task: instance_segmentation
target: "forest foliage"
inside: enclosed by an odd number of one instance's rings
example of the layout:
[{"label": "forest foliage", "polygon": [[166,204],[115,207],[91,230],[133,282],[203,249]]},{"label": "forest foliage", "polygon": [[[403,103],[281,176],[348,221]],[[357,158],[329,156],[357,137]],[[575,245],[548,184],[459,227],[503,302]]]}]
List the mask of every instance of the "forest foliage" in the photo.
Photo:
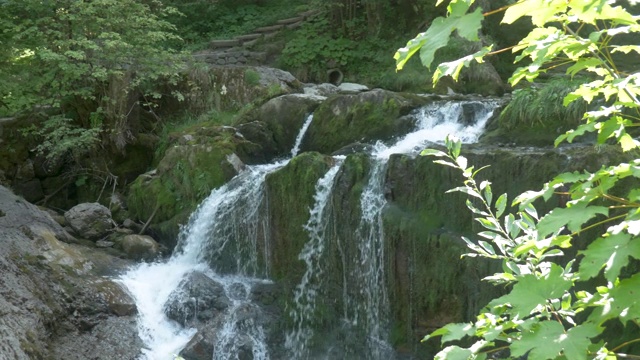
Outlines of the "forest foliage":
[{"label": "forest foliage", "polygon": [[[17,116],[35,124],[30,133],[37,139],[37,150],[53,158],[106,148],[110,151],[123,151],[124,147],[135,140],[136,130],[130,115],[141,109],[151,117],[157,116],[154,110],[163,97],[183,98],[183,93],[173,90],[189,63],[185,58],[186,52],[204,48],[213,38],[227,38],[252,32],[255,28],[271,24],[277,20],[295,15],[301,11],[315,10],[317,15],[299,31],[288,33],[279,65],[304,77],[306,81],[323,80],[328,67],[340,67],[346,72],[362,73],[367,79],[383,81],[384,73],[392,74],[388,48],[381,39],[391,39],[403,32],[415,30],[424,19],[422,11],[432,5],[435,0],[333,0],[329,1],[309,0],[216,0],[179,1],[175,0],[111,0],[75,1],[0,0],[0,116]],[[359,64],[364,62],[371,64],[366,73]]]},{"label": "forest foliage", "polygon": [[80,152],[95,145],[101,140],[104,145],[112,145],[121,150],[132,137],[127,116],[139,99],[145,99],[149,106],[162,95],[156,91],[156,83],[162,81],[175,82],[183,64],[178,52],[169,47],[170,42],[179,40],[174,25],[164,19],[175,10],[155,0],[144,1],[126,0],[97,0],[88,2],[71,0],[51,1],[19,0],[5,0],[0,2],[0,28],[5,29],[2,33],[0,55],[0,94],[4,113],[33,117],[37,115],[45,119],[43,125],[32,130],[43,139],[37,148],[54,158],[68,152]]},{"label": "forest foliage", "polygon": [[[506,289],[506,294],[491,301],[471,322],[449,324],[427,335],[424,340],[439,336],[445,348],[436,355],[436,359],[528,358],[532,360],[553,359],[598,359],[639,358],[629,353],[640,340],[640,309],[638,261],[640,257],[640,159],[604,166],[596,172],[561,173],[537,191],[531,190],[519,195],[511,203],[515,210],[509,212],[507,194],[494,197],[490,181],[479,179],[480,170],[468,165],[457,139],[448,138],[446,152],[429,148],[422,154],[437,157],[436,162],[459,169],[464,177],[463,185],[451,190],[465,193],[470,197],[466,204],[484,230],[478,234],[478,240],[464,239],[471,251],[467,256],[501,260],[503,270],[484,279]],[[579,99],[590,104],[579,125],[557,138],[556,145],[572,141],[587,133],[595,133],[599,144],[615,142],[626,152],[637,151],[640,143],[630,132],[640,121],[640,71],[621,69],[614,60],[614,53],[640,53],[640,45],[617,41],[621,35],[640,33],[639,17],[605,0],[520,0],[503,9],[502,23],[510,24],[521,18],[529,18],[534,26],[530,33],[511,49],[522,64],[509,79],[513,86],[523,80],[532,81],[547,71],[562,65],[570,77],[585,76],[577,88],[565,96],[564,105],[569,106]],[[424,65],[431,66],[434,53],[448,42],[454,32],[470,40],[476,40],[483,16],[481,8],[473,6],[474,0],[451,0],[448,6],[448,15],[434,20],[429,29],[408,42],[395,56],[399,70],[413,54],[419,54]],[[497,51],[490,45],[460,59],[438,65],[433,77],[434,84],[445,76],[458,77],[462,68],[475,61],[480,62]],[[567,196],[566,205],[540,215],[534,205],[537,200],[547,200],[554,196]],[[583,245],[576,242],[580,234],[600,233]],[[569,259],[564,254],[579,249],[577,258]]]}]

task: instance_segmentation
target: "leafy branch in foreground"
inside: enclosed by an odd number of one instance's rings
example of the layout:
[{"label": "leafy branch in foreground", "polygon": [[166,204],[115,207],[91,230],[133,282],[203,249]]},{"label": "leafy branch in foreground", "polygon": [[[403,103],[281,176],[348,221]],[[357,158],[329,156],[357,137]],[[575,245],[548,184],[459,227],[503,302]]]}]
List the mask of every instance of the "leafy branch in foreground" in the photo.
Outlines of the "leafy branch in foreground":
[{"label": "leafy branch in foreground", "polygon": [[[447,325],[424,338],[441,336],[443,345],[462,340],[472,344],[466,347],[458,343],[448,346],[437,354],[436,359],[483,359],[494,356],[515,358],[525,356],[530,360],[555,359],[593,359],[640,358],[640,355],[623,354],[630,344],[640,343],[640,337],[622,338],[615,329],[623,326],[637,334],[640,326],[640,273],[636,270],[640,255],[640,159],[603,167],[595,172],[575,172],[558,175],[538,191],[526,191],[511,202],[519,211],[506,214],[507,195],[501,195],[494,202],[490,182],[476,182],[477,170],[467,166],[467,160],[460,153],[460,142],[448,137],[446,144],[448,151],[426,150],[424,154],[438,157],[437,162],[460,170],[465,180],[463,185],[452,190],[468,194],[467,206],[486,230],[479,233],[480,241],[465,240],[472,253],[466,255],[502,260],[503,271],[484,279],[507,287],[508,293],[490,302],[473,322]],[[596,132],[598,144],[614,140],[625,151],[638,148],[640,144],[627,130],[640,124],[640,72],[628,73],[616,66],[612,53],[640,53],[640,45],[618,45],[615,36],[640,32],[638,17],[607,0],[520,0],[504,8],[503,23],[509,24],[528,16],[535,28],[511,49],[518,54],[516,62],[529,62],[514,72],[509,82],[514,85],[523,79],[533,82],[540,74],[564,64],[568,77],[586,73],[587,79],[564,99],[564,106],[583,98],[591,107],[583,116],[584,123],[556,139],[556,146],[589,132]],[[447,42],[452,32],[462,30],[470,39],[471,25],[479,32],[480,25],[472,21],[461,25],[460,19],[477,13],[477,9],[470,14],[474,0],[451,0],[448,7],[449,17],[434,21],[435,27],[446,31],[422,33],[396,53],[397,68],[401,69],[408,58],[419,50],[424,65],[431,66],[432,57],[428,55]],[[433,77],[434,83],[447,74],[456,80],[461,69],[472,61],[481,61],[492,52],[485,50],[439,66]],[[560,189],[570,201],[540,217],[532,203],[538,199],[547,200]],[[576,258],[567,262],[563,252],[572,247],[575,236],[588,230],[588,234],[599,233]],[[436,39],[423,38],[427,33]]]},{"label": "leafy branch in foreground", "polygon": [[[471,252],[465,256],[501,259],[504,271],[484,278],[494,284],[508,285],[509,293],[490,302],[473,323],[450,324],[433,332],[423,340],[442,335],[442,345],[467,337],[473,339],[474,344],[466,348],[456,345],[445,347],[435,359],[484,359],[491,353],[509,350],[511,358],[528,354],[528,359],[614,359],[621,344],[607,342],[608,321],[614,319],[638,324],[640,317],[640,298],[633,294],[640,288],[640,274],[623,277],[623,269],[629,262],[629,258],[640,259],[640,192],[634,188],[624,198],[607,194],[614,182],[630,176],[640,179],[640,160],[604,168],[595,173],[562,173],[538,192],[530,191],[517,197],[513,202],[520,210],[505,215],[508,201],[506,194],[500,195],[495,201],[490,182],[485,180],[478,184],[476,177],[480,171],[467,166],[467,159],[460,155],[460,141],[454,138],[446,138],[447,153],[427,148],[422,154],[441,158],[434,162],[461,170],[465,185],[449,190],[465,193],[470,197],[465,204],[485,230],[477,234],[483,239],[476,242],[464,238]],[[562,266],[553,260],[563,255],[563,250],[571,247],[574,235],[588,227],[595,220],[599,220],[598,224],[609,224],[607,231],[584,250],[575,270],[575,259]],[[568,194],[571,198],[566,208],[556,208],[541,218],[532,203],[537,198],[549,199],[559,188],[573,182]],[[598,276],[604,267],[605,282],[591,291],[577,289],[589,288],[584,282]],[[624,212],[613,216],[621,208]]]}]

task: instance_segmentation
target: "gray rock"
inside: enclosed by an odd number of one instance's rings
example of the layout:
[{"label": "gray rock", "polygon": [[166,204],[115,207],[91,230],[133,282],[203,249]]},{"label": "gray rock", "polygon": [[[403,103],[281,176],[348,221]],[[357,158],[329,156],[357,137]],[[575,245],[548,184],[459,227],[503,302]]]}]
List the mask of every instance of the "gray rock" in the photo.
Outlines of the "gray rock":
[{"label": "gray rock", "polygon": [[35,177],[35,173],[34,166],[32,161],[29,159],[19,166],[16,172],[15,178],[16,180],[27,181],[32,179]]},{"label": "gray rock", "polygon": [[197,332],[188,343],[185,347],[180,353],[180,356],[186,359],[193,360],[210,360],[214,351],[214,347],[213,340],[215,335],[205,329],[204,329]]},{"label": "gray rock", "polygon": [[107,235],[113,227],[113,223],[110,210],[104,206],[98,203],[83,203],[73,207],[64,214],[66,221],[76,234],[81,237],[93,240],[99,239]]},{"label": "gray rock", "polygon": [[154,239],[146,235],[140,235],[132,234],[130,235],[125,235],[122,239],[119,244],[120,247],[127,256],[132,259],[141,259],[150,260],[156,258],[160,252],[160,246]]},{"label": "gray rock", "polygon": [[238,173],[244,169],[245,165],[239,157],[234,153],[233,153],[226,156],[226,161],[232,166],[234,170]]},{"label": "gray rock", "polygon": [[339,92],[339,88],[333,84],[327,83],[321,84],[314,84],[306,85],[303,89],[305,94],[327,97],[331,95],[335,94]]},{"label": "gray rock", "polygon": [[122,226],[135,232],[140,232],[142,229],[142,225],[130,219],[125,219],[123,222]]},{"label": "gray rock", "polygon": [[271,99],[258,108],[250,112],[244,116],[238,129],[246,139],[263,147],[261,153],[265,156],[265,160],[270,160],[275,157],[280,156],[290,151],[294,144],[297,136],[308,115],[314,112],[317,107],[323,102],[325,98],[317,95],[293,94],[288,94]]},{"label": "gray rock", "polygon": [[351,94],[359,93],[364,91],[368,91],[369,89],[367,86],[359,84],[353,83],[341,83],[338,87],[338,89],[340,93]]},{"label": "gray rock", "polygon": [[167,317],[185,326],[192,326],[197,323],[210,321],[215,319],[219,314],[230,306],[231,302],[225,293],[224,288],[221,284],[201,273],[197,272],[192,272],[183,279],[174,292],[170,295],[169,300],[166,304],[164,310]]},{"label": "gray rock", "polygon": [[53,159],[48,158],[43,155],[36,155],[33,161],[33,166],[36,176],[41,178],[48,177],[56,176],[61,172],[64,162],[62,157],[57,157]]},{"label": "gray rock", "polygon": [[109,248],[114,246],[115,244],[115,243],[111,241],[99,240],[97,241],[96,242],[96,247],[101,248]]},{"label": "gray rock", "polygon": [[102,279],[93,283],[93,287],[95,288],[97,294],[105,301],[108,308],[112,313],[118,316],[122,316],[135,315],[137,312],[137,308],[135,302],[129,294],[118,284],[113,281],[106,279]]},{"label": "gray rock", "polygon": [[[119,300],[109,300],[109,292],[97,291],[95,284],[105,280],[100,277],[105,275],[96,269],[113,269],[124,266],[118,259],[92,248],[59,242],[71,237],[45,212],[13,194],[5,187],[0,186],[0,279],[0,359],[22,360],[39,359],[133,359],[138,357],[143,343],[138,337],[135,317],[123,305],[130,301],[121,296],[114,298]],[[115,316],[116,312],[125,316]]]}]

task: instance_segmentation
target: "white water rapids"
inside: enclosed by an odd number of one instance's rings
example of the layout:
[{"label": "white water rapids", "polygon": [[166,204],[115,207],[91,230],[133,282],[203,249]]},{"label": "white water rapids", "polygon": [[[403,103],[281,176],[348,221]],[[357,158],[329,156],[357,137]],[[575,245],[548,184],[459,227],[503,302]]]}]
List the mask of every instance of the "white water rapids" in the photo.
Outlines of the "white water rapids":
[{"label": "white water rapids", "polygon": [[[184,328],[165,316],[165,307],[172,293],[186,276],[196,270],[224,285],[225,292],[229,292],[230,284],[242,284],[248,294],[253,283],[267,281],[259,278],[268,275],[269,265],[267,250],[269,239],[258,239],[268,232],[261,213],[267,211],[264,199],[266,175],[287,165],[290,158],[273,164],[249,166],[228,183],[213,191],[192,215],[187,226],[183,228],[177,249],[169,259],[163,262],[139,265],[121,276],[119,280],[131,293],[137,304],[139,334],[144,343],[141,360],[156,360],[173,359],[185,346],[196,333],[196,329]],[[447,134],[455,134],[465,142],[473,142],[479,136],[496,105],[482,101],[469,125],[459,123],[464,111],[462,102],[438,102],[420,109],[415,115],[417,122],[416,130],[389,144],[378,142],[374,147],[369,179],[360,199],[362,218],[352,241],[357,241],[360,254],[358,261],[360,265],[359,284],[348,285],[359,287],[361,303],[349,298],[344,299],[344,321],[365,326],[369,335],[370,359],[389,359],[393,357],[393,349],[387,342],[389,304],[385,282],[384,230],[382,226],[381,212],[386,203],[383,189],[387,163],[391,153],[416,154],[429,142],[442,141]],[[322,258],[328,234],[325,230],[333,184],[339,173],[342,159],[336,159],[335,165],[317,182],[314,207],[310,211],[310,218],[304,228],[310,237],[298,258],[306,265],[306,271],[294,292],[293,307],[288,310],[294,325],[286,335],[286,347],[290,352],[293,359],[308,359],[308,346],[315,330],[310,325],[318,287],[322,286]],[[213,360],[237,359],[239,323],[235,312],[251,304],[248,298],[236,298],[225,314],[225,321],[215,341]],[[270,358],[263,329],[257,325],[252,329],[243,329],[243,338],[252,341],[253,360],[266,360]],[[211,259],[228,259],[230,253],[236,258],[233,275],[221,275],[220,271],[210,268]],[[305,133],[313,118],[309,116],[302,127],[291,151],[291,158],[297,155]],[[258,245],[259,240],[266,248],[260,249]]]}]

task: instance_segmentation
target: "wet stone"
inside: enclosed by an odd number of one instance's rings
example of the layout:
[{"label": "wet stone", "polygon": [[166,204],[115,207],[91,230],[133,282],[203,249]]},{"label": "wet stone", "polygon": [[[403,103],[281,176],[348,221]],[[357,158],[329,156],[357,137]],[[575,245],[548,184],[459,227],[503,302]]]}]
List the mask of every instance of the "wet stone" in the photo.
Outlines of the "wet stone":
[{"label": "wet stone", "polygon": [[192,325],[196,322],[203,322],[213,319],[221,312],[228,308],[232,303],[225,294],[224,287],[216,281],[199,272],[192,272],[183,279],[174,292],[170,295],[169,300],[165,306],[164,311],[167,317],[185,326]]}]

